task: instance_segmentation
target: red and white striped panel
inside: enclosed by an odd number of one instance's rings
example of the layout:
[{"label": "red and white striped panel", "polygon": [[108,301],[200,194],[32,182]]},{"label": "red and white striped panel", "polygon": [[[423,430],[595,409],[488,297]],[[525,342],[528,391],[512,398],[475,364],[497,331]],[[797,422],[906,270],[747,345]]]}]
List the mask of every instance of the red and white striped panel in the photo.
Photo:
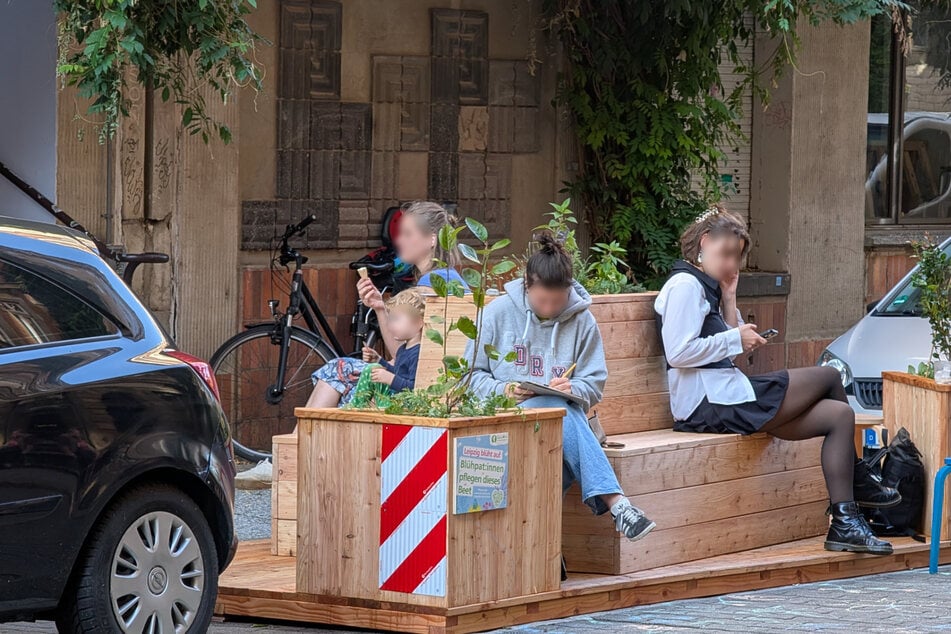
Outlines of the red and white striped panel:
[{"label": "red and white striped panel", "polygon": [[447,466],[448,432],[444,429],[398,425],[383,425],[382,442],[379,581],[381,590],[436,596],[446,596],[447,504],[448,485]]}]

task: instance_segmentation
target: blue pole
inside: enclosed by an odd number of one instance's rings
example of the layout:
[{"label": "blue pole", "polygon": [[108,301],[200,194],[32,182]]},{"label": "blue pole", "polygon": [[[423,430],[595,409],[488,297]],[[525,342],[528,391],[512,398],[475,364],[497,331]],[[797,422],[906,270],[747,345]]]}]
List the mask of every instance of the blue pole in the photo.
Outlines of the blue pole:
[{"label": "blue pole", "polygon": [[943,515],[943,508],[945,485],[946,478],[951,471],[951,458],[945,458],[945,465],[937,473],[935,477],[934,496],[932,507],[932,524],[929,565],[929,574],[936,574],[938,565],[941,534],[941,526]]}]

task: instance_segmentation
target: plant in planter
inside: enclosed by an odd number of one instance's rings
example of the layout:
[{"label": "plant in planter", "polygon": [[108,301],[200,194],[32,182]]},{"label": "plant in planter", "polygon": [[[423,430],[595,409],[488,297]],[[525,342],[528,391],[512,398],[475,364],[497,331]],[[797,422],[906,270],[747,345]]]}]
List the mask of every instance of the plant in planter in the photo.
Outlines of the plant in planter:
[{"label": "plant in planter", "polygon": [[[402,414],[442,418],[453,416],[492,416],[502,410],[513,409],[517,406],[514,398],[498,395],[482,398],[469,391],[470,367],[474,364],[476,352],[481,347],[491,359],[499,359],[503,355],[490,343],[482,343],[480,336],[482,317],[487,300],[487,291],[497,279],[511,272],[517,266],[511,260],[502,260],[492,264],[489,258],[510,244],[509,238],[491,242],[486,227],[472,218],[466,218],[462,227],[444,226],[437,237],[444,252],[450,252],[456,249],[473,265],[462,270],[462,276],[468,286],[474,307],[474,314],[448,319],[450,298],[466,298],[466,289],[459,281],[449,281],[438,275],[431,275],[432,290],[443,302],[444,310],[428,316],[428,323],[424,328],[424,336],[443,348],[442,366],[437,380],[429,386],[401,392],[376,401],[386,414]],[[474,343],[468,356],[449,353],[450,333],[459,332]],[[477,246],[460,241],[460,234],[467,229]],[[433,263],[435,268],[448,268],[448,263],[438,260]],[[507,360],[513,360],[515,352],[504,355]],[[360,405],[366,404],[364,399],[353,399]]]},{"label": "plant in planter", "polygon": [[[443,227],[437,238],[445,251],[457,248],[472,266],[461,271],[468,288],[436,275],[429,276],[436,299],[428,300],[424,344],[435,344],[429,352],[443,352],[438,377],[432,385],[391,395],[388,406],[371,409],[298,409],[298,500],[296,534],[296,576],[298,592],[449,608],[557,590],[560,584],[561,532],[556,530],[561,518],[562,409],[517,409],[515,400],[501,395],[479,398],[468,389],[477,350],[497,359],[503,355],[479,337],[491,280],[511,272],[515,263],[489,260],[510,243],[507,239],[490,242],[485,226],[469,218],[461,228]],[[409,539],[397,529],[409,515],[435,521],[421,537],[445,563],[429,567],[423,578],[400,573],[383,552],[395,552]],[[471,566],[471,553],[525,553],[518,575],[506,575],[486,557],[486,565]],[[419,493],[420,502],[403,510],[408,496]],[[460,241],[460,233],[467,230],[475,240],[471,244]],[[462,341],[470,343],[467,354],[456,354]],[[379,566],[365,563],[379,551]],[[327,552],[353,554],[341,557],[326,557]],[[414,465],[408,473],[392,465]],[[325,504],[334,504],[333,513],[324,512]]]},{"label": "plant in planter", "polygon": [[948,368],[951,363],[951,257],[942,251],[935,242],[929,240],[911,244],[919,267],[912,278],[912,284],[920,292],[919,301],[922,315],[928,320],[932,330],[932,348],[929,363],[922,362],[917,367],[909,366],[909,373],[936,379],[940,382],[951,383],[951,373]]}]

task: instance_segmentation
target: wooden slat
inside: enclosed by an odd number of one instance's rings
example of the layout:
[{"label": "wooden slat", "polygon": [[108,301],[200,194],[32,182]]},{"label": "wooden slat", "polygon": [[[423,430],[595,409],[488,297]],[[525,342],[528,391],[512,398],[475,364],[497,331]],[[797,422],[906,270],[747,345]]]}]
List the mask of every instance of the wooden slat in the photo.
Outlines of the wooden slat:
[{"label": "wooden slat", "polygon": [[882,374],[884,380],[920,388],[924,390],[935,392],[951,392],[951,384],[939,384],[932,380],[925,377],[902,372],[893,372],[889,371]]},{"label": "wooden slat", "polygon": [[[821,467],[815,466],[802,469],[772,473],[735,480],[731,480],[639,495],[634,500],[658,526],[660,535],[664,530],[729,518],[737,518],[737,529],[743,528],[746,517],[754,513],[822,501],[828,498]],[[593,519],[589,510],[581,501],[576,487],[566,497],[563,530],[567,535],[583,533],[621,540],[612,523]]]},{"label": "wooden slat", "polygon": [[[824,513],[828,502],[820,501],[793,507],[775,509],[738,518],[731,518],[665,530],[657,529],[644,539],[637,542],[625,540],[609,540],[600,535],[564,536],[563,550],[570,570],[614,574],[646,569],[715,556],[818,535],[827,530],[828,521]],[[615,559],[615,548],[620,552]]]},{"label": "wooden slat", "polygon": [[273,436],[273,466],[277,480],[297,480],[297,444],[298,440],[296,434],[286,434]]},{"label": "wooden slat", "polygon": [[645,321],[654,319],[654,312],[653,305],[657,295],[656,292],[614,295],[597,295],[593,297],[593,302],[590,310],[599,324],[614,322]]},{"label": "wooden slat", "polygon": [[604,398],[662,392],[668,390],[666,371],[666,363],[663,356],[626,359],[615,359],[607,360],[608,379],[604,391]]},{"label": "wooden slat", "polygon": [[556,412],[562,412],[561,408],[538,408],[519,410],[513,410],[509,413],[500,413],[491,417],[456,417],[447,419],[402,415],[388,415],[380,411],[366,410],[348,410],[332,408],[313,409],[300,407],[295,409],[295,414],[301,422],[308,420],[335,421],[342,423],[351,422],[376,425],[391,424],[457,429],[462,429],[485,423],[488,419],[498,424],[508,424],[513,423],[534,426],[535,422],[546,420]]},{"label": "wooden slat", "polygon": [[648,431],[670,429],[673,425],[673,419],[670,410],[669,392],[664,391],[627,396],[608,396],[592,410],[597,413],[604,431],[608,436]]},{"label": "wooden slat", "polygon": [[283,520],[297,520],[297,494],[298,484],[296,480],[275,481],[274,488],[277,493],[276,499],[277,503],[276,507],[272,512],[275,518]]},{"label": "wooden slat", "polygon": [[725,436],[726,442],[714,442],[707,436],[699,444],[681,445],[681,450],[648,452],[610,459],[623,489],[628,495],[635,496],[718,482],[737,481],[773,473],[803,469],[820,465],[821,438],[795,442],[781,440],[765,435],[746,436]]},{"label": "wooden slat", "polygon": [[[670,429],[617,435],[611,437],[612,441],[621,443],[625,446],[618,448],[606,448],[605,453],[610,458],[619,458],[633,455],[673,451],[697,446],[736,442],[741,436],[737,434],[704,434],[679,432]],[[766,437],[765,433],[747,437]]]},{"label": "wooden slat", "polygon": [[648,321],[623,321],[599,323],[599,328],[602,338],[606,359],[610,360],[619,359],[628,359],[657,356],[663,355],[663,348],[657,335],[654,320]]},{"label": "wooden slat", "polygon": [[275,532],[272,534],[273,550],[273,554],[285,557],[291,557],[296,556],[297,550],[297,521],[280,519],[276,518],[272,520],[272,527]]},{"label": "wooden slat", "polygon": [[216,606],[216,613],[229,615],[254,617],[258,619],[273,619],[317,623],[334,626],[351,627],[359,622],[361,628],[418,634],[430,634],[444,630],[446,620],[444,616],[404,612],[394,609],[387,609],[320,603],[306,599],[285,599],[276,601],[266,597],[240,596],[220,594]]}]

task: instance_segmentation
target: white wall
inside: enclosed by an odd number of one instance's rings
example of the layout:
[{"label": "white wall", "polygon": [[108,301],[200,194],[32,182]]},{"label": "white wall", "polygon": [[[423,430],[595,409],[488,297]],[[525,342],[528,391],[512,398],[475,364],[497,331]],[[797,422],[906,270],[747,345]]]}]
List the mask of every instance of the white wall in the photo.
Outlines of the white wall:
[{"label": "white wall", "polygon": [[[56,187],[56,26],[52,0],[0,0],[0,161],[49,198],[55,201]],[[0,176],[0,215],[12,216],[51,221],[53,217],[24,195],[4,178]]]}]

